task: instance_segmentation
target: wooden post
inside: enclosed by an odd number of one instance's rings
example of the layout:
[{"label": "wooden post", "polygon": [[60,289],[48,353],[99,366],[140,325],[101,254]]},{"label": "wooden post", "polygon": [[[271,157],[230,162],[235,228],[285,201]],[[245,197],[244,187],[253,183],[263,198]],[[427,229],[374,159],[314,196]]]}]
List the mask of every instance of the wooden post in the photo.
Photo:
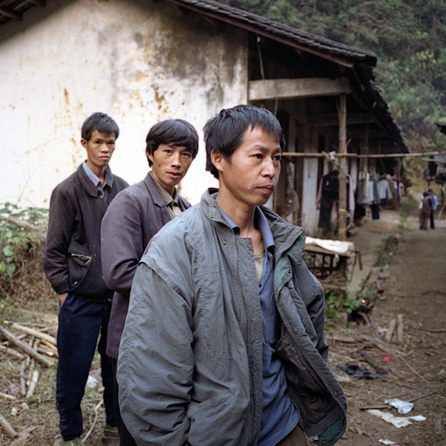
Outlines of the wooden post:
[{"label": "wooden post", "polygon": [[347,197],[346,174],[347,159],[345,155],[347,151],[346,138],[346,125],[347,121],[346,117],[347,113],[346,108],[346,94],[341,94],[339,97],[339,108],[338,112],[339,122],[339,141],[338,154],[340,155],[339,160],[339,171],[338,175],[339,187],[338,221],[338,237],[340,241],[346,241],[347,237],[346,231],[347,225]]}]

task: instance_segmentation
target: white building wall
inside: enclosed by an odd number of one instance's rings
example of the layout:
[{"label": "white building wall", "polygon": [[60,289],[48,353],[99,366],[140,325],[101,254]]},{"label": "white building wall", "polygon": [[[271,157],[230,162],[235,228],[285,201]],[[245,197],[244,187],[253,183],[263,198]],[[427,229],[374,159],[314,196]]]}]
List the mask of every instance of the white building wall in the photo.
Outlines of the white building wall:
[{"label": "white building wall", "polygon": [[[8,201],[26,206],[48,206],[52,189],[75,170],[85,157],[84,149],[80,145],[80,129],[84,119],[94,112],[101,111],[110,115],[118,122],[121,132],[111,164],[112,171],[132,184],[143,179],[148,169],[145,153],[145,138],[150,127],[160,120],[172,118],[186,119],[196,127],[200,135],[205,122],[223,108],[247,102],[247,34],[236,28],[217,29],[193,13],[187,13],[165,2],[134,0],[76,0],[51,2],[43,10],[35,6],[22,22],[10,22],[0,28],[0,153],[1,203]],[[205,170],[204,144],[200,141],[200,152],[181,186],[182,194],[193,203],[197,203],[205,188],[217,183]]]}]

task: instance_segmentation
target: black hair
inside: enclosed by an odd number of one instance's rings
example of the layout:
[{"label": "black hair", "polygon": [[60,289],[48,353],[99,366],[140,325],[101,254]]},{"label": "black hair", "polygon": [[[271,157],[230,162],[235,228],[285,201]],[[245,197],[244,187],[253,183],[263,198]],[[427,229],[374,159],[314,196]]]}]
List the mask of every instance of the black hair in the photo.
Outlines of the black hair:
[{"label": "black hair", "polygon": [[[194,159],[198,152],[198,134],[195,128],[191,124],[184,120],[178,119],[163,120],[151,127],[146,138],[146,152],[152,155],[158,148],[160,144],[185,147],[192,155],[192,159]],[[149,159],[149,166],[153,165]]]},{"label": "black hair", "polygon": [[115,134],[116,140],[119,136],[119,128],[116,122],[110,117],[104,113],[96,112],[89,117],[85,120],[82,126],[81,133],[82,138],[89,142],[92,132],[96,130],[101,133],[108,134]]},{"label": "black hair", "polygon": [[235,150],[242,144],[245,134],[248,129],[260,128],[267,133],[277,137],[282,151],[285,146],[285,142],[283,132],[280,124],[277,118],[268,110],[249,105],[240,105],[229,109],[224,109],[215,117],[208,120],[204,127],[204,138],[206,146],[206,170],[210,172],[214,177],[218,179],[218,172],[211,160],[211,154],[213,151],[220,152],[228,162]]}]

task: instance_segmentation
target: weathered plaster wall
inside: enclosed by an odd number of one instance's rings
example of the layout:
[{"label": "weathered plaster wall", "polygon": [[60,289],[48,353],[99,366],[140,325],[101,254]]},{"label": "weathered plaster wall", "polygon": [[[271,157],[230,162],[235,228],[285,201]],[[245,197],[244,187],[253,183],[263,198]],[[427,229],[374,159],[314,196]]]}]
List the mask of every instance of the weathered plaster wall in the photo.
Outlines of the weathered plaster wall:
[{"label": "weathered plaster wall", "polygon": [[[108,113],[118,122],[121,132],[111,164],[112,170],[132,184],[142,179],[148,170],[144,150],[147,131],[155,122],[170,118],[183,118],[192,123],[200,133],[205,122],[222,108],[247,102],[247,34],[235,28],[217,29],[195,14],[186,13],[166,2],[147,0],[83,0],[75,1],[48,2],[47,8],[33,10],[21,23],[11,22],[0,28],[0,150],[1,157],[0,170],[0,203],[8,200],[26,205],[47,206],[51,190],[84,160],[85,152],[79,143],[81,126],[84,119],[96,110]],[[205,161],[204,146],[201,141],[199,154],[182,184],[182,193],[195,204],[204,189],[215,182],[210,174],[204,172]]]}]

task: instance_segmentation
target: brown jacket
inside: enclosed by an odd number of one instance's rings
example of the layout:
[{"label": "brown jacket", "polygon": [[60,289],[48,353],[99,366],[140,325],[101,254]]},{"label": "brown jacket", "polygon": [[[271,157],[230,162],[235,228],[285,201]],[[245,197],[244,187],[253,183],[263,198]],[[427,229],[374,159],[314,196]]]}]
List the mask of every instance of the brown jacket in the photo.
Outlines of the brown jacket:
[{"label": "brown jacket", "polygon": [[[149,173],[144,180],[130,187],[119,193],[109,207],[102,221],[101,235],[102,239],[102,262],[103,280],[114,293],[110,320],[108,329],[107,354],[114,359],[118,358],[119,345],[124,326],[129,304],[129,299],[131,287],[138,263],[149,241],[162,227],[172,219],[165,202],[159,193],[152,177]],[[190,207],[189,203],[179,195],[179,207],[183,211]]]}]

